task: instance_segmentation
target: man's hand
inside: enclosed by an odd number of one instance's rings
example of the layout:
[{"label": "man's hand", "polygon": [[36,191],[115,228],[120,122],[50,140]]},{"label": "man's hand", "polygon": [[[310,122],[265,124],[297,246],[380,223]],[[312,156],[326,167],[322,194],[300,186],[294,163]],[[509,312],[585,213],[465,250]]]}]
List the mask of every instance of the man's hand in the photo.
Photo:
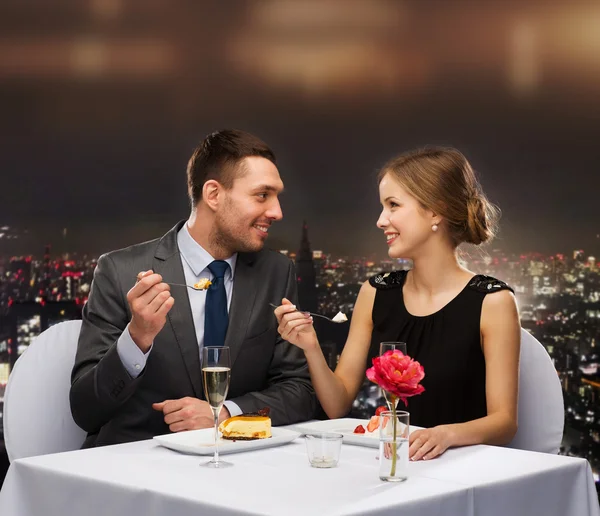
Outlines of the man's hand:
[{"label": "man's hand", "polygon": [[142,352],[146,353],[150,348],[154,339],[164,326],[167,314],[174,304],[174,300],[170,294],[170,286],[162,281],[162,277],[150,270],[138,274],[137,281],[127,294],[127,300],[129,304],[132,316],[129,326],[129,331],[132,339]]},{"label": "man's hand", "polygon": [[[208,403],[199,399],[190,397],[186,397],[176,400],[166,400],[152,405],[153,409],[163,412],[165,422],[169,427],[172,432],[176,432],[214,427],[214,414],[212,409]],[[227,408],[223,406],[219,416],[219,423],[230,417],[230,414]]]}]

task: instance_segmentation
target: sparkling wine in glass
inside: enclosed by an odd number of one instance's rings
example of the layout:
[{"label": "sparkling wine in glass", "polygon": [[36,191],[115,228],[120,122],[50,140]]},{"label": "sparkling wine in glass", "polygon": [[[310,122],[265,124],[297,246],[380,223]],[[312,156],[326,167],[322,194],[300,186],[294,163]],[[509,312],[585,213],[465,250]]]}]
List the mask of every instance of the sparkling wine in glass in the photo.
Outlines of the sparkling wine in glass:
[{"label": "sparkling wine in glass", "polygon": [[225,346],[215,347],[208,346],[202,348],[202,369],[204,389],[206,399],[213,411],[214,418],[215,444],[214,456],[212,460],[202,465],[202,466],[214,468],[223,468],[231,466],[232,464],[219,459],[218,445],[219,441],[219,415],[228,392],[230,380],[230,348]]},{"label": "sparkling wine in glass", "polygon": [[[394,342],[391,341],[387,342],[381,342],[379,356],[384,355],[388,351],[396,349],[400,351],[405,355],[407,354],[407,346],[405,342]],[[392,410],[392,406],[390,397],[388,393],[383,389],[381,389],[383,395],[390,410]],[[395,405],[397,406],[399,399],[394,397]]]}]

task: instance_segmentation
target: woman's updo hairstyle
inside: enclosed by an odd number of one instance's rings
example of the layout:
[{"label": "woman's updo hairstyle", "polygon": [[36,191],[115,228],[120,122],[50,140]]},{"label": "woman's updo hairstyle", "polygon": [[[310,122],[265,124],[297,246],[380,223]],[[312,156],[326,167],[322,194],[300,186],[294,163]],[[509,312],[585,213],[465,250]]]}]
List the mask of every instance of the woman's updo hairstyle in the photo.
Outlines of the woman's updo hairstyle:
[{"label": "woman's updo hairstyle", "polygon": [[378,181],[381,182],[384,176],[388,175],[400,184],[403,188],[420,202],[422,206],[441,216],[444,220],[451,239],[455,247],[464,242],[477,245],[490,241],[495,235],[499,211],[485,196],[471,166],[463,154],[452,148],[429,147],[405,153],[389,161],[379,173]]}]

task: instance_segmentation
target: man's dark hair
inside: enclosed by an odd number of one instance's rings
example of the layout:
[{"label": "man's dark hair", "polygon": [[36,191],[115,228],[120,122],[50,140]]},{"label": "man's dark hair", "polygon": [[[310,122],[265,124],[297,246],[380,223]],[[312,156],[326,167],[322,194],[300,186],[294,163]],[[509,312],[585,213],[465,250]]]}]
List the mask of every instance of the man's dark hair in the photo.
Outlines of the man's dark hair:
[{"label": "man's dark hair", "polygon": [[194,151],[188,163],[187,172],[188,191],[192,207],[196,206],[202,197],[202,189],[207,180],[216,180],[227,189],[231,188],[235,179],[243,173],[242,167],[238,166],[244,158],[254,156],[262,157],[276,164],[276,159],[272,150],[259,138],[249,133],[238,130],[221,130],[208,135]]}]

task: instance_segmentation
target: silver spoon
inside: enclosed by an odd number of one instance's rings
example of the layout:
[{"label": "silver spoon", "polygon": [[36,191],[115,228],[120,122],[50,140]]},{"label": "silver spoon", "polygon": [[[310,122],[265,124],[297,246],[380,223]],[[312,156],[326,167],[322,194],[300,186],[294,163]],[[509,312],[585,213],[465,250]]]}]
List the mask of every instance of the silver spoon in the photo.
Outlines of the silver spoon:
[{"label": "silver spoon", "polygon": [[[315,317],[319,317],[329,321],[329,322],[338,323],[338,324],[342,323],[347,322],[347,318],[346,320],[333,320],[335,319],[320,314],[309,312],[300,311],[303,313],[307,313]],[[268,303],[271,307],[276,308],[278,308],[278,306],[274,304],[270,303]],[[301,310],[297,310],[295,311],[299,311]]]}]

